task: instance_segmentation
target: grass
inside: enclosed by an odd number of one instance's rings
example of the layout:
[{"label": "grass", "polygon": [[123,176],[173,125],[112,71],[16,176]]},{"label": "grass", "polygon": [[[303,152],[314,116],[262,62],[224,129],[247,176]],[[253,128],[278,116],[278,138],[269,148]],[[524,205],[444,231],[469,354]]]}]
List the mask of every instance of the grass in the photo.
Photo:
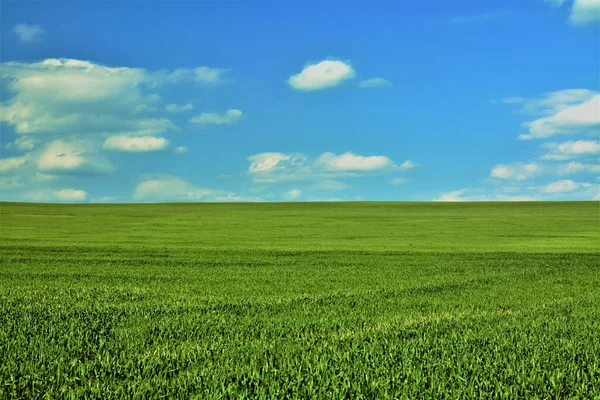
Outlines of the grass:
[{"label": "grass", "polygon": [[0,204],[0,398],[479,398],[600,399],[600,202],[562,203],[465,203],[461,204],[367,203],[69,205],[6,203]]}]

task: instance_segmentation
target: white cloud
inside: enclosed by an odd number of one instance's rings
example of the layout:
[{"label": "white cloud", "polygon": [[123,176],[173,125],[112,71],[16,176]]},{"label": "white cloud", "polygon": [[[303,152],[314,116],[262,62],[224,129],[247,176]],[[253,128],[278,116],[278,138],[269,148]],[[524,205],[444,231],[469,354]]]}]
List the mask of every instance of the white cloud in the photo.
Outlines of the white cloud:
[{"label": "white cloud", "polygon": [[541,191],[547,193],[559,193],[572,192],[580,189],[581,185],[571,180],[562,180],[560,181],[554,182],[548,185],[541,188]]},{"label": "white cloud", "polygon": [[306,156],[296,153],[287,154],[281,153],[262,153],[253,155],[247,158],[250,163],[248,173],[255,182],[272,183],[289,181],[320,180],[343,177],[354,177],[372,175],[378,173],[391,172],[397,169],[403,170],[413,167],[414,163],[409,162],[397,167],[392,160],[385,156],[362,156],[347,152],[339,155],[328,152],[322,154],[314,160],[309,160]]},{"label": "white cloud", "polygon": [[[458,202],[475,201],[479,202],[486,201],[536,201],[540,199],[532,196],[522,195],[510,195],[494,193],[486,193],[479,190],[468,189],[446,192],[441,194],[440,197],[433,200],[435,202]],[[475,192],[474,194],[465,196],[466,192]]]},{"label": "white cloud", "polygon": [[585,156],[595,155],[600,153],[600,141],[579,140],[577,141],[571,141],[558,144],[551,143],[544,146],[550,149],[548,153],[542,156],[541,159],[546,160],[565,160]]},{"label": "white cloud", "polygon": [[18,169],[22,167],[30,158],[30,154],[26,154],[26,155],[18,157],[0,158],[0,172],[6,172]]},{"label": "white cloud", "polygon": [[250,162],[249,172],[252,173],[270,172],[274,170],[285,168],[279,164],[283,161],[291,160],[292,156],[280,153],[259,153],[251,156],[247,158]]},{"label": "white cloud", "polygon": [[399,166],[397,168],[402,170],[406,170],[415,168],[419,166],[419,165],[410,160],[406,160]]},{"label": "white cloud", "polygon": [[145,180],[139,183],[133,195],[134,199],[143,200],[151,199],[158,200],[165,200],[169,199],[180,200],[184,199],[192,201],[195,200],[200,200],[205,197],[215,193],[215,191],[208,189],[204,189],[195,187],[183,179],[175,176],[165,175],[161,175],[150,179]]},{"label": "white cloud", "polygon": [[315,163],[318,166],[330,171],[368,171],[379,170],[395,166],[392,160],[385,156],[360,156],[349,152],[338,155],[328,152],[318,157]]},{"label": "white cloud", "polygon": [[85,201],[87,197],[87,192],[83,190],[67,189],[61,189],[63,190],[53,191],[53,197],[61,201],[71,201],[75,202],[80,201]]},{"label": "white cloud", "polygon": [[107,160],[94,153],[91,147],[88,143],[76,140],[72,141],[56,140],[49,143],[43,151],[37,162],[38,169],[45,172],[64,173],[84,173],[101,174],[114,172],[116,168]]},{"label": "white cloud", "polygon": [[350,64],[346,62],[335,60],[325,60],[318,63],[306,65],[301,72],[295,75],[290,76],[288,80],[289,85],[294,89],[306,91],[323,89],[337,86],[347,80],[355,77],[356,73]]},{"label": "white cloud", "polygon": [[188,148],[184,146],[178,146],[173,149],[174,152],[179,154],[183,154],[188,152]]},{"label": "white cloud", "polygon": [[165,118],[153,118],[146,115],[147,111],[153,109],[161,97],[149,91],[156,83],[157,75],[142,69],[122,67],[112,68],[90,62],[70,59],[48,59],[42,62],[32,63],[8,62],[0,64],[0,76],[7,79],[7,89],[15,95],[1,104],[0,120],[14,127],[16,132],[22,134],[39,134],[43,133],[62,134],[110,133],[147,135],[161,133],[171,129],[176,129],[173,123]]},{"label": "white cloud", "polygon": [[212,113],[203,113],[198,116],[192,118],[190,122],[196,124],[204,125],[213,124],[218,125],[227,124],[231,124],[237,122],[241,119],[243,115],[242,111],[235,109],[228,109],[224,114]]},{"label": "white cloud", "polygon": [[298,199],[302,194],[302,191],[299,189],[295,188],[285,193],[284,198],[292,200],[294,199]]},{"label": "white cloud", "polygon": [[584,132],[588,130],[597,131],[600,127],[600,95],[596,94],[590,99],[582,103],[566,107],[561,109],[551,116],[541,118],[526,123],[523,125],[529,128],[529,133],[519,135],[519,139],[524,140],[547,138],[559,134],[570,134]]},{"label": "white cloud", "polygon": [[565,175],[574,174],[582,172],[586,170],[586,166],[583,164],[579,162],[570,162],[570,163],[559,165],[557,168],[557,173],[560,175]]},{"label": "white cloud", "polygon": [[179,177],[170,175],[157,175],[146,178],[137,185],[133,197],[135,200],[144,201],[201,201],[224,202],[238,202],[242,201],[247,202],[261,201],[262,199],[252,196],[247,197],[239,195],[235,193],[212,189],[202,188],[198,187]]},{"label": "white cloud", "polygon": [[223,75],[230,71],[229,69],[209,68],[211,67],[202,66],[194,69],[194,79],[196,82],[213,84],[225,82]]},{"label": "white cloud", "polygon": [[169,143],[167,139],[160,137],[147,136],[143,137],[112,136],[111,136],[106,139],[103,145],[103,148],[109,150],[129,152],[148,152],[164,150],[168,147]]},{"label": "white cloud", "polygon": [[540,114],[549,116],[557,112],[570,106],[580,104],[593,98],[597,93],[591,90],[585,89],[567,89],[558,91],[544,93],[541,97],[537,98],[517,97],[504,98],[502,102],[506,104],[522,104],[521,112],[529,114]]},{"label": "white cloud", "polygon": [[182,112],[189,111],[194,109],[194,106],[190,103],[184,104],[186,105],[181,105],[172,103],[165,106],[166,111],[173,113],[177,113]]},{"label": "white cloud", "polygon": [[588,23],[600,22],[600,0],[574,0],[569,20],[572,24],[577,25],[590,24]]},{"label": "white cloud", "polygon": [[390,182],[391,185],[396,186],[402,185],[408,182],[408,180],[404,178],[394,178],[396,179],[392,179]]},{"label": "white cloud", "polygon": [[529,163],[515,162],[513,163],[504,165],[500,164],[493,167],[491,171],[491,177],[506,180],[526,180],[542,173],[543,169],[541,165],[533,162]]},{"label": "white cloud", "polygon": [[22,136],[15,139],[14,143],[8,143],[5,147],[8,149],[16,149],[22,151],[27,151],[32,150],[35,146],[35,142],[36,142],[33,138],[26,136]]},{"label": "white cloud", "polygon": [[461,196],[469,189],[460,189],[462,190],[458,190],[449,192],[445,192],[440,195],[440,197],[433,200],[435,202],[461,202],[466,200]]},{"label": "white cloud", "polygon": [[372,78],[364,80],[359,83],[359,87],[364,88],[380,88],[393,86],[391,82],[385,79],[378,77],[374,77],[376,78]]},{"label": "white cloud", "polygon": [[323,191],[332,190],[345,190],[350,188],[351,186],[345,183],[337,181],[331,180],[321,180],[323,181],[319,181],[312,185],[313,190],[325,190]]},{"label": "white cloud", "polygon": [[22,23],[14,26],[13,30],[17,35],[22,42],[29,43],[37,41],[44,31],[41,26],[37,25],[33,25]]}]

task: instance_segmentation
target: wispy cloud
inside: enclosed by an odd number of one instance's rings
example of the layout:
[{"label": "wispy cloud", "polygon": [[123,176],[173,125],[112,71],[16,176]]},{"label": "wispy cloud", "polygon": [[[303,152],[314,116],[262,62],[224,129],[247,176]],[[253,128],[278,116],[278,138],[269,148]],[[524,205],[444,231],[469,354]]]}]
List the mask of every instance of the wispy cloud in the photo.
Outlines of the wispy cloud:
[{"label": "wispy cloud", "polygon": [[33,25],[22,23],[14,26],[13,30],[17,35],[22,42],[27,43],[31,43],[39,40],[44,31],[41,26],[37,25]]}]

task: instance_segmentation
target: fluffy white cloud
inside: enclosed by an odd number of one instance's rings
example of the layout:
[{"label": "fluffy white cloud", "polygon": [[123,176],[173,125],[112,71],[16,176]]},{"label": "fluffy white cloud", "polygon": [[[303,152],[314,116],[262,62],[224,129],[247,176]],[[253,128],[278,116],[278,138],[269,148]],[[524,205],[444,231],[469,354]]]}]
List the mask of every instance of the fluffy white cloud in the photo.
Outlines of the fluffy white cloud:
[{"label": "fluffy white cloud", "polygon": [[554,182],[548,185],[541,188],[541,191],[547,193],[559,193],[572,192],[580,189],[581,185],[571,180],[562,180],[560,181]]},{"label": "fluffy white cloud", "polygon": [[49,143],[43,151],[37,162],[38,169],[45,172],[64,173],[82,173],[101,174],[114,172],[116,168],[107,160],[94,153],[93,149],[85,142],[74,140],[75,141],[56,140]]},{"label": "fluffy white cloud", "polygon": [[164,150],[168,147],[169,143],[167,139],[160,137],[147,136],[143,137],[112,136],[109,136],[103,144],[103,149],[128,152],[148,152]]},{"label": "fluffy white cloud", "polygon": [[600,153],[600,141],[579,140],[577,141],[571,141],[558,144],[551,143],[544,146],[550,149],[548,153],[542,156],[541,159],[546,160],[565,160],[585,156],[595,155]]},{"label": "fluffy white cloud", "polygon": [[359,87],[364,88],[380,88],[393,86],[391,82],[385,79],[378,77],[374,77],[376,78],[372,78],[364,80],[363,80],[359,83]]},{"label": "fluffy white cloud", "polygon": [[235,109],[228,109],[224,114],[212,113],[203,113],[198,116],[192,118],[190,122],[195,124],[206,125],[212,124],[217,125],[230,124],[234,123],[238,121],[242,118],[243,114],[241,110]]},{"label": "fluffy white cloud", "polygon": [[526,123],[523,125],[529,128],[529,133],[519,135],[519,139],[524,140],[547,138],[559,134],[570,134],[590,131],[597,131],[600,127],[600,95],[596,94],[590,99],[582,103],[566,107],[561,109],[551,116],[541,118]]},{"label": "fluffy white cloud", "polygon": [[29,43],[36,41],[42,35],[43,31],[42,27],[38,25],[33,25],[22,23],[14,26],[13,30],[17,35],[22,42]]},{"label": "fluffy white cloud", "polygon": [[574,0],[569,20],[572,24],[576,25],[580,25],[597,22],[600,22],[600,0]]},{"label": "fluffy white cloud", "polygon": [[529,163],[516,162],[504,165],[500,164],[493,167],[491,171],[491,177],[506,180],[525,180],[535,176],[541,174],[543,170],[542,166],[533,162]]},{"label": "fluffy white cloud", "polygon": [[26,155],[18,157],[0,158],[0,172],[6,172],[18,169],[22,167],[30,158],[30,154],[26,154]]},{"label": "fluffy white cloud", "polygon": [[83,190],[69,189],[63,189],[53,192],[53,197],[61,201],[71,201],[75,202],[80,201],[85,201],[87,197],[87,192]]},{"label": "fluffy white cloud", "polygon": [[318,157],[315,163],[315,165],[331,171],[368,171],[379,170],[392,167],[394,164],[392,160],[385,156],[360,156],[349,152],[339,155],[329,152],[327,152]]},{"label": "fluffy white cloud", "polygon": [[301,72],[295,75],[290,76],[288,80],[289,85],[294,89],[306,91],[323,89],[337,86],[346,80],[354,78],[356,74],[354,70],[350,64],[346,62],[335,60],[325,60],[318,63],[306,65]]},{"label": "fluffy white cloud", "polygon": [[37,63],[27,63],[9,62],[0,64],[0,76],[8,82],[7,89],[14,95],[8,100],[1,103],[0,120],[13,126],[17,133],[26,134],[52,133],[57,134],[113,133],[156,134],[176,127],[167,118],[153,118],[146,115],[147,111],[154,108],[160,97],[149,91],[156,82],[153,73],[137,68],[112,68],[85,61],[66,59],[50,59]]},{"label": "fluffy white cloud", "polygon": [[184,104],[186,105],[181,105],[172,103],[165,106],[166,111],[173,113],[176,113],[188,111],[195,109],[191,103]]},{"label": "fluffy white cloud", "polygon": [[299,189],[295,188],[285,193],[284,198],[291,200],[296,199],[297,199],[302,195],[302,191]]}]

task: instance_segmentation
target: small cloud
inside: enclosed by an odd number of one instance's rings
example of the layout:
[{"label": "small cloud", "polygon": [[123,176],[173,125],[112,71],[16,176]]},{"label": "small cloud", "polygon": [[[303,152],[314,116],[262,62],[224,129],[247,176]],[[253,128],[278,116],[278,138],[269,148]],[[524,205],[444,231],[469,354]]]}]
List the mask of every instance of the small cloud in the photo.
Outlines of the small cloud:
[{"label": "small cloud", "polygon": [[315,190],[321,190],[325,191],[330,190],[345,190],[351,188],[351,186],[345,183],[337,181],[331,180],[323,180],[318,182],[317,182],[311,187]]},{"label": "small cloud", "polygon": [[196,82],[214,84],[218,83],[222,83],[225,81],[223,76],[231,69],[216,68],[212,68],[204,66],[194,68],[194,79]]},{"label": "small cloud", "polygon": [[372,78],[364,80],[359,83],[359,87],[364,88],[380,88],[393,86],[391,82],[385,79],[378,77],[374,78]]},{"label": "small cloud", "polygon": [[458,190],[449,192],[445,192],[441,194],[439,198],[432,200],[435,202],[461,202],[466,200],[462,197],[461,196],[469,189],[460,189],[462,190]]},{"label": "small cloud", "polygon": [[397,168],[402,170],[406,170],[415,168],[419,166],[419,165],[410,160],[407,160],[404,162],[399,166]]},{"label": "small cloud", "polygon": [[37,41],[40,37],[44,31],[39,25],[32,25],[23,23],[16,25],[12,30],[17,34],[19,38],[22,42],[29,43]]},{"label": "small cloud", "polygon": [[194,124],[205,125],[213,124],[215,125],[232,124],[238,122],[242,118],[243,114],[241,110],[235,109],[228,109],[224,114],[212,113],[203,113],[198,116],[192,118],[190,122]]},{"label": "small cloud", "polygon": [[563,181],[558,181],[550,184],[541,188],[541,191],[547,193],[562,193],[571,192],[575,191],[579,189],[581,185],[571,180],[561,180]]},{"label": "small cloud", "polygon": [[302,192],[301,190],[296,188],[289,191],[284,194],[284,198],[291,200],[299,198],[302,194]]},{"label": "small cloud", "polygon": [[30,158],[30,154],[26,154],[26,155],[18,157],[0,158],[0,172],[7,172],[13,170],[21,168]]},{"label": "small cloud", "polygon": [[318,157],[315,164],[328,170],[337,171],[366,171],[379,170],[394,166],[394,164],[392,160],[385,156],[366,156],[356,155],[349,152],[338,155],[328,152]]},{"label": "small cloud", "polygon": [[81,201],[85,201],[87,197],[87,192],[83,190],[69,189],[64,189],[53,192],[53,197],[59,200],[64,201],[74,202]]},{"label": "small cloud", "polygon": [[513,163],[504,165],[500,164],[493,167],[490,174],[491,177],[506,180],[525,180],[542,173],[543,169],[542,166],[536,163],[529,163],[515,162]]},{"label": "small cloud", "polygon": [[169,104],[165,107],[166,111],[170,112],[171,113],[178,113],[193,110],[194,108],[192,104],[188,103],[184,105],[173,104]]},{"label": "small cloud", "polygon": [[325,60],[318,63],[306,65],[301,72],[295,75],[290,76],[287,83],[293,88],[298,90],[307,91],[317,90],[335,87],[347,80],[355,77],[356,73],[349,63],[337,60]]},{"label": "small cloud", "polygon": [[103,145],[104,149],[108,150],[128,152],[147,152],[158,151],[166,149],[170,142],[166,138],[149,136],[141,137],[113,136],[109,136],[105,141]]},{"label": "small cloud", "polygon": [[583,25],[592,23],[596,23],[600,22],[600,0],[574,0],[569,19],[569,22],[574,25]]},{"label": "small cloud", "polygon": [[408,180],[404,178],[394,178],[396,179],[392,179],[390,182],[391,185],[396,186],[402,185],[408,182]]},{"label": "small cloud", "polygon": [[188,148],[184,146],[178,146],[173,149],[174,152],[179,154],[183,154],[188,152]]},{"label": "small cloud", "polygon": [[5,146],[7,150],[8,149],[15,149],[21,151],[27,151],[32,150],[35,146],[35,142],[36,142],[33,138],[26,136],[21,136],[16,139],[14,143],[9,143]]}]

